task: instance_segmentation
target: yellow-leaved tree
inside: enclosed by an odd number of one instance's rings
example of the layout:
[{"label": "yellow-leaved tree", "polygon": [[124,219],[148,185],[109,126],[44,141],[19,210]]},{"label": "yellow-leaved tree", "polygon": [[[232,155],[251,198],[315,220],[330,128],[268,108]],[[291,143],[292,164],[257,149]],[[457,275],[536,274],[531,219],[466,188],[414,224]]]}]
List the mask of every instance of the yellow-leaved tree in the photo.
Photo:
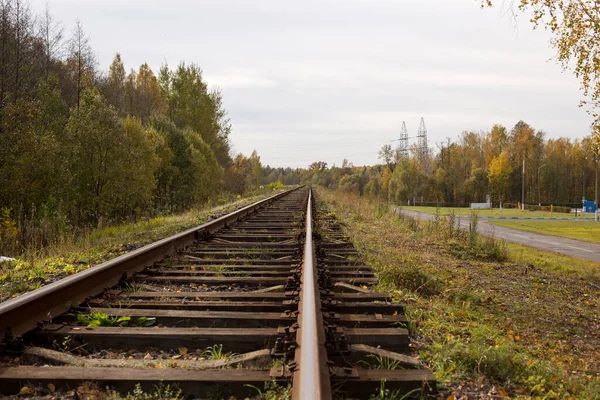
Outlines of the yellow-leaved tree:
[{"label": "yellow-leaved tree", "polygon": [[493,159],[490,166],[489,178],[492,189],[500,202],[504,201],[506,196],[507,191],[510,185],[510,178],[511,168],[508,157],[507,152],[503,151],[501,154]]},{"label": "yellow-leaved tree", "polygon": [[476,0],[485,8],[501,2],[503,6],[512,8],[522,12],[529,12],[534,28],[542,27],[552,33],[551,45],[557,50],[556,59],[565,70],[571,69],[580,82],[583,93],[586,98],[580,104],[588,106],[588,111],[594,118],[592,136],[600,148],[600,4],[599,0],[511,0],[510,2],[497,0]]}]

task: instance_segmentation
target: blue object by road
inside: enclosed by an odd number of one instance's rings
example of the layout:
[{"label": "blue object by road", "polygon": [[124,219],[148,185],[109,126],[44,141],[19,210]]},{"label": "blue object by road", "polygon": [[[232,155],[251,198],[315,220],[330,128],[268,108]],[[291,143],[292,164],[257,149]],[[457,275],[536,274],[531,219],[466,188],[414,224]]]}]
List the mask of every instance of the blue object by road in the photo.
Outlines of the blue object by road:
[{"label": "blue object by road", "polygon": [[586,201],[585,204],[585,212],[588,213],[594,213],[596,210],[595,202],[593,201]]}]

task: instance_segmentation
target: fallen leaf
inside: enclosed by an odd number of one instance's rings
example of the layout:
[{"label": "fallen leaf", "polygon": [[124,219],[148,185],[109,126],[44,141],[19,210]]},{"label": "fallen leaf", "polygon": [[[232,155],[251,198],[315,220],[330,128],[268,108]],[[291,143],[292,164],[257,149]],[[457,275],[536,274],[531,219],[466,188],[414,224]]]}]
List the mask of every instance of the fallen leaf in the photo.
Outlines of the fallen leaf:
[{"label": "fallen leaf", "polygon": [[22,387],[19,393],[19,395],[32,395],[34,392],[35,391],[31,388],[27,386],[23,386],[25,387]]},{"label": "fallen leaf", "polygon": [[396,311],[394,311],[393,316],[398,316],[398,312]]},{"label": "fallen leaf", "polygon": [[56,389],[55,386],[56,385],[54,385],[51,383],[50,382],[47,386],[51,393],[54,393]]},{"label": "fallen leaf", "polygon": [[181,347],[177,350],[179,350],[180,355],[182,355],[182,356],[187,354],[188,353],[188,349],[185,347]]},{"label": "fallen leaf", "polygon": [[498,394],[503,397],[508,398],[510,398],[506,391],[500,387],[498,387]]},{"label": "fallen leaf", "polygon": [[454,394],[450,394],[452,395],[448,396],[446,400],[455,400],[455,398]]}]

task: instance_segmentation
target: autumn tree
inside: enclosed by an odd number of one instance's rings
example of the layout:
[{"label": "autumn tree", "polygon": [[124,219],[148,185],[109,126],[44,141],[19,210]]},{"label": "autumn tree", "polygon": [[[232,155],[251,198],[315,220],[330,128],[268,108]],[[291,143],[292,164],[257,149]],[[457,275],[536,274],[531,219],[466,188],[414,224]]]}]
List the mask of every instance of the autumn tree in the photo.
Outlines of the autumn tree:
[{"label": "autumn tree", "polygon": [[[594,125],[600,125],[600,60],[598,56],[600,50],[600,8],[597,0],[518,0],[512,0],[509,6],[513,9],[531,14],[531,21],[535,28],[541,27],[549,31],[553,36],[550,43],[556,50],[556,59],[564,70],[572,69],[575,75],[579,79],[584,96],[589,99],[581,102],[590,106],[589,110],[594,119]],[[483,7],[489,7],[498,2],[493,0],[478,0]],[[600,131],[594,129],[594,139],[600,143]]]}]

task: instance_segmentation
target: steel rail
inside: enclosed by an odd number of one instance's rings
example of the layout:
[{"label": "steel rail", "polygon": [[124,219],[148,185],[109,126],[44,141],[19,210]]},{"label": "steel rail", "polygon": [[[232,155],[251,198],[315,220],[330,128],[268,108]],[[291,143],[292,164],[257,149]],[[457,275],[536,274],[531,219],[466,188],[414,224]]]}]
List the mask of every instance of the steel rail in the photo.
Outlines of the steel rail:
[{"label": "steel rail", "polygon": [[222,217],[153,243],[53,283],[13,299],[0,303],[0,341],[4,340],[7,334],[16,336],[24,334],[33,329],[40,323],[51,319],[67,311],[72,307],[80,304],[90,297],[100,293],[105,289],[115,285],[125,276],[129,277],[134,273],[193,243],[203,234],[211,234],[247,215],[298,189],[298,187],[275,195],[249,205]]},{"label": "steel rail", "polygon": [[329,369],[327,363],[327,352],[325,346],[326,341],[316,268],[315,248],[313,241],[312,222],[312,189],[308,197],[306,220],[306,237],[301,281],[300,296],[298,307],[299,313],[299,327],[296,333],[296,341],[298,346],[295,352],[295,360],[298,367],[293,375],[293,383],[292,400],[327,400],[332,399],[331,385],[329,375]]}]

